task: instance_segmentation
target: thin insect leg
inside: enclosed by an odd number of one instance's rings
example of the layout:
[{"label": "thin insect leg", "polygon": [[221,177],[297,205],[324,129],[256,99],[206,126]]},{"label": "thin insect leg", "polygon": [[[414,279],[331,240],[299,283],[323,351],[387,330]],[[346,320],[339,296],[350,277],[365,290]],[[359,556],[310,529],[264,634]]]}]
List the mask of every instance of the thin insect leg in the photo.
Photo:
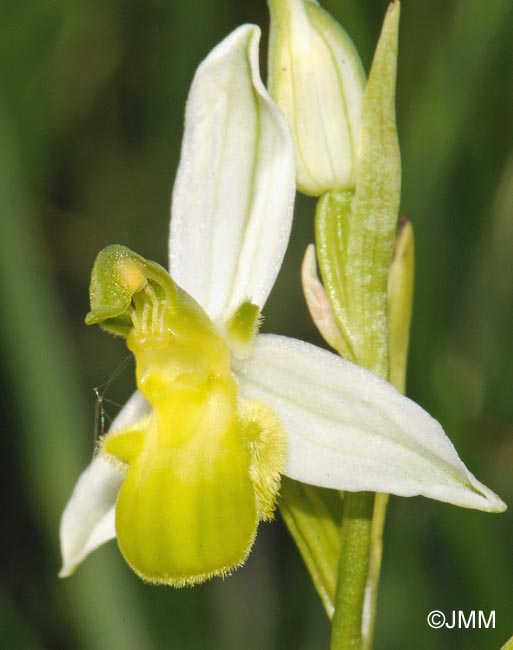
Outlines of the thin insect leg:
[{"label": "thin insect leg", "polygon": [[133,358],[131,354],[130,354],[125,357],[112,373],[107,381],[97,387],[93,389],[95,393],[100,390],[103,396],[106,391],[114,380],[118,378],[121,373],[125,370],[129,363]]},{"label": "thin insect leg", "polygon": [[106,433],[112,421],[112,419],[104,405],[107,404],[112,405],[118,408],[122,408],[122,405],[106,397],[106,393],[112,383],[127,367],[133,356],[127,355],[112,373],[108,380],[99,386],[92,389],[96,398],[95,407],[95,418],[93,435],[94,437],[94,448],[96,449],[98,440]]},{"label": "thin insect leg", "polygon": [[96,397],[95,412],[94,439],[94,444],[95,448],[99,439],[104,435],[105,431],[105,410],[103,404],[103,395],[97,387],[93,389]]}]

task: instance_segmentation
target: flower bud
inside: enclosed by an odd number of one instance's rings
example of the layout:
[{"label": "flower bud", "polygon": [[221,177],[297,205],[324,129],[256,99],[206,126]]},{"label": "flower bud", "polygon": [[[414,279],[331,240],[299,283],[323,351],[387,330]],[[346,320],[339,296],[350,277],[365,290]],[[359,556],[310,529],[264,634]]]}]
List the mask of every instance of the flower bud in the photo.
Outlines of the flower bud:
[{"label": "flower bud", "polygon": [[289,120],[294,135],[296,150],[297,188],[306,194],[317,196],[331,190],[350,189],[354,187],[358,149],[361,109],[365,76],[359,56],[352,41],[339,24],[313,0],[269,0],[271,23],[269,55],[269,91]]}]

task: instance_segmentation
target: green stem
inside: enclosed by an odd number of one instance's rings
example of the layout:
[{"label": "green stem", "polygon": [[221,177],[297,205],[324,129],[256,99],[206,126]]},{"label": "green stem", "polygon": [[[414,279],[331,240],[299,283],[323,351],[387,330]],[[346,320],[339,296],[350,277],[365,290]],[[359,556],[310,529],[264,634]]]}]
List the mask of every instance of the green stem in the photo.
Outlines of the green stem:
[{"label": "green stem", "polygon": [[[367,522],[355,518],[352,513],[353,505],[343,510],[342,531],[342,549],[340,557],[339,574],[332,627],[332,650],[371,650],[373,642],[383,545],[383,535],[389,494],[351,494],[345,496],[361,504],[360,498],[375,496],[370,531]],[[404,221],[401,226],[396,242],[388,283],[388,316],[390,348],[390,379],[397,389],[404,394],[413,290],[414,244],[411,223]],[[345,565],[358,559],[356,581],[356,589],[351,590],[351,585],[343,582],[355,579]],[[366,579],[362,587],[361,580],[365,572]],[[348,543],[353,546],[346,549]],[[347,594],[352,598],[349,602]]]},{"label": "green stem", "polygon": [[383,534],[386,517],[386,512],[389,499],[389,494],[376,493],[375,497],[371,536],[371,542],[369,556],[369,564],[363,614],[363,627],[362,631],[363,641],[363,650],[371,650],[373,644],[377,605],[378,590],[381,567],[383,548]]},{"label": "green stem", "polygon": [[341,550],[336,594],[335,599],[335,610],[332,623],[331,650],[363,650],[363,617],[365,597],[369,574],[369,557],[372,546],[374,505],[375,495],[369,492],[350,493],[346,492],[344,500],[344,506],[341,530]]},{"label": "green stem", "polygon": [[[400,202],[401,164],[395,117],[395,92],[399,12],[399,0],[389,5],[363,97],[358,168],[354,193],[330,191],[320,198],[316,215],[316,250],[322,277],[332,310],[352,360],[385,379],[402,382],[405,368],[413,279],[406,273],[412,270],[412,255],[396,255],[394,281],[390,287],[390,270]],[[368,493],[345,493],[341,528],[341,544],[332,628],[331,650],[371,650],[382,552],[382,542],[387,500],[387,496]],[[402,241],[406,253],[412,253],[411,229],[405,228]],[[391,365],[399,370],[393,377]]]}]

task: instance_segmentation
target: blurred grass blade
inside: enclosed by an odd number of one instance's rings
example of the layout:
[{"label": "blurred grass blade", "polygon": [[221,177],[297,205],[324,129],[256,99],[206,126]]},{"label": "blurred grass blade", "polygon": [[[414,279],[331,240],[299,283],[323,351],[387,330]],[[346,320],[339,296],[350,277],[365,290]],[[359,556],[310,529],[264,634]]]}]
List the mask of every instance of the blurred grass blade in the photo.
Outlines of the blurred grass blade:
[{"label": "blurred grass blade", "polygon": [[[487,3],[465,0],[458,0],[448,5],[444,13],[438,15],[437,23],[442,23],[444,27],[442,40],[438,43],[434,40],[433,50],[426,53],[427,69],[415,71],[415,83],[406,91],[414,99],[409,102],[409,111],[402,116],[402,154],[409,178],[414,180],[405,187],[404,204],[409,206],[417,216],[429,213],[440,199],[440,193],[450,177],[451,170],[460,155],[467,150],[469,138],[478,125],[469,121],[476,112],[476,104],[483,98],[482,81],[493,74],[493,60],[502,38],[510,41],[511,23],[507,18],[511,13],[511,0],[496,0]],[[428,238],[437,237],[429,219],[422,235]],[[405,43],[405,47],[415,47],[417,43]],[[436,240],[429,243],[435,248]]]},{"label": "blurred grass blade", "polygon": [[[23,479],[32,502],[33,512],[45,536],[54,549],[55,572],[47,578],[56,582],[56,589],[49,591],[56,600],[52,605],[62,615],[68,615],[74,622],[77,647],[93,650],[111,650],[115,648],[150,648],[148,636],[139,616],[137,604],[130,589],[113,567],[106,564],[107,556],[72,583],[57,586],[58,559],[57,554],[59,517],[83,459],[83,446],[90,438],[84,427],[84,409],[74,388],[79,384],[72,362],[72,346],[64,325],[64,318],[50,277],[40,264],[41,254],[40,244],[32,224],[28,207],[22,197],[26,195],[23,170],[19,165],[13,140],[8,135],[14,132],[0,107],[0,228],[0,288],[3,298],[4,316],[0,321],[1,352],[7,368],[11,392],[17,402],[25,434],[19,448],[23,456]],[[103,625],[90,624],[103,619],[107,622]]]}]

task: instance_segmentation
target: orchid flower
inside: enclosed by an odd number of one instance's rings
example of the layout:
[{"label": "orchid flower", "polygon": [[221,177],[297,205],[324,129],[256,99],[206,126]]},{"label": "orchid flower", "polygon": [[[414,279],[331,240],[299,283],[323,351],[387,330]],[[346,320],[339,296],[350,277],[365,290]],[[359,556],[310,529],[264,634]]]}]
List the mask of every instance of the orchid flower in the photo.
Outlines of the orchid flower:
[{"label": "orchid flower", "polygon": [[385,492],[403,496],[421,495],[465,507],[489,511],[503,511],[504,503],[468,471],[439,424],[423,409],[369,371],[310,344],[282,336],[257,333],[260,315],[280,268],[289,238],[295,189],[294,148],[288,124],[260,80],[258,68],[259,28],[244,24],[219,44],[198,68],[188,99],[181,159],[173,194],[170,242],[170,272],[121,246],[110,246],[99,254],[92,273],[90,323],[97,323],[110,332],[124,336],[135,357],[138,391],[131,397],[100,444],[98,454],[79,479],[61,521],[62,576],[68,576],[89,553],[114,536],[130,566],[146,581],[181,586],[228,573],[244,561],[254,540],[259,521],[272,518],[282,474],[306,483],[340,490]]}]

